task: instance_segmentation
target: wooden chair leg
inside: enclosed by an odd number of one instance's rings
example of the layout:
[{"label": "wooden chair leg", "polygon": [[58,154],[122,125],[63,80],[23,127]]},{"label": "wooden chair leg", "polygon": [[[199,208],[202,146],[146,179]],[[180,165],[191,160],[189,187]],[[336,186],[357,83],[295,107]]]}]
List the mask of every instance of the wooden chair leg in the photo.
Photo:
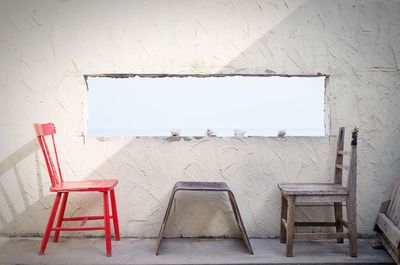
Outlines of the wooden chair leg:
[{"label": "wooden chair leg", "polygon": [[103,192],[104,213],[104,218],[105,234],[106,252],[108,257],[112,256],[111,237],[110,220],[109,207],[109,203],[108,192]]},{"label": "wooden chair leg", "polygon": [[61,197],[61,193],[59,192],[58,192],[54,201],[53,207],[50,215],[48,221],[45,232],[43,238],[39,253],[39,255],[43,255],[45,251],[48,241],[53,225],[54,221],[57,211]]},{"label": "wooden chair leg", "polygon": [[[69,192],[65,192],[67,193],[63,193],[62,199],[61,202],[61,206],[60,211],[59,213],[57,222],[56,227],[61,227],[64,216],[66,206]],[[54,235],[53,242],[58,242],[59,234],[60,234],[60,230],[56,230]]]},{"label": "wooden chair leg", "polygon": [[280,228],[280,242],[282,243],[286,243],[286,229],[285,227],[282,219],[288,220],[287,219],[287,201],[283,195],[281,198],[281,211]]},{"label": "wooden chair leg", "polygon": [[[336,232],[338,233],[342,233],[343,231],[343,225],[341,221],[339,221],[343,218],[343,214],[342,203],[340,202],[336,203],[334,203],[335,224],[336,228]],[[343,238],[337,238],[337,243],[342,243],[344,242]]]},{"label": "wooden chair leg", "polygon": [[294,229],[295,209],[294,200],[293,196],[288,196],[287,199],[287,221],[286,240],[286,256],[288,257],[292,257],[293,255],[293,249]]},{"label": "wooden chair leg", "polygon": [[357,257],[357,226],[356,205],[355,201],[350,198],[347,201],[346,205],[347,219],[347,224],[349,240],[350,256],[353,257]]},{"label": "wooden chair leg", "polygon": [[112,190],[110,192],[112,211],[113,224],[114,226],[115,238],[118,242],[120,240],[120,236],[119,225],[117,209],[115,196],[115,192],[116,191]]}]

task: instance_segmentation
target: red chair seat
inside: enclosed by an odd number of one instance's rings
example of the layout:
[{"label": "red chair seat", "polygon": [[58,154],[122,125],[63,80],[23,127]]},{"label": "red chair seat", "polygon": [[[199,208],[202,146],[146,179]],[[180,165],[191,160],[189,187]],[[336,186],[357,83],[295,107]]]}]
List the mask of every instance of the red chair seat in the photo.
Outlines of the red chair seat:
[{"label": "red chair seat", "polygon": [[97,180],[93,180],[71,181],[66,181],[64,182],[51,187],[49,191],[56,192],[78,192],[97,191],[102,192],[112,190],[117,185],[118,181],[117,179],[95,179]]}]

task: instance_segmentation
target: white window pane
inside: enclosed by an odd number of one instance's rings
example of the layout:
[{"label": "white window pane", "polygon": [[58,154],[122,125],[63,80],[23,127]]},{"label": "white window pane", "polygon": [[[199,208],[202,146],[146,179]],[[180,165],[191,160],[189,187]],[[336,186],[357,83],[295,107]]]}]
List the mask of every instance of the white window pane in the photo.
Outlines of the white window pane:
[{"label": "white window pane", "polygon": [[233,129],[239,129],[245,131],[247,136],[276,136],[279,130],[285,130],[287,135],[308,136],[321,136],[325,134],[324,127],[324,83],[325,77],[271,77],[249,76],[228,76],[224,77],[158,77],[154,78],[146,77],[120,78],[98,77],[88,77],[89,99],[89,108],[88,135],[93,136],[169,136],[172,129],[179,129],[184,136],[195,136],[204,135],[205,130],[209,128],[216,132],[218,136],[233,136]]}]

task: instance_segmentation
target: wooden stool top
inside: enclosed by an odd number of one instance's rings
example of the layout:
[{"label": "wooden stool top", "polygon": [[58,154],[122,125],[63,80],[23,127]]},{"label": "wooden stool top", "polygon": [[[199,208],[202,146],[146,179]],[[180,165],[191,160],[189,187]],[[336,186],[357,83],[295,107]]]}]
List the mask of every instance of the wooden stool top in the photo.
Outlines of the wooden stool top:
[{"label": "wooden stool top", "polygon": [[228,185],[224,182],[207,182],[187,181],[180,181],[176,183],[174,187],[174,191],[179,190],[201,191],[231,191]]}]

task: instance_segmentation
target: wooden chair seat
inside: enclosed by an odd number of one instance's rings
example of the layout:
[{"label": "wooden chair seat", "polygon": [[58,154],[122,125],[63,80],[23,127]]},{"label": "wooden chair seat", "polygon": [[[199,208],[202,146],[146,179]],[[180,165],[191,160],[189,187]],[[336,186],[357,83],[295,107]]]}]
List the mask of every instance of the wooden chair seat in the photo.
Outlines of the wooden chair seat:
[{"label": "wooden chair seat", "polygon": [[173,191],[183,190],[204,191],[225,191],[229,192],[230,190],[229,186],[224,182],[210,182],[190,181],[178,181],[174,186]]},{"label": "wooden chair seat", "polygon": [[71,181],[65,181],[62,183],[57,184],[54,186],[50,187],[50,191],[53,192],[81,192],[96,191],[100,192],[109,191],[113,189],[118,184],[118,180],[116,179],[95,179],[97,180],[93,180]]},{"label": "wooden chair seat", "polygon": [[301,195],[305,196],[309,195],[310,196],[317,195],[321,196],[326,195],[326,196],[333,195],[347,195],[349,190],[345,187],[339,184],[321,183],[284,183],[282,184],[278,184],[279,190],[285,195]]}]

